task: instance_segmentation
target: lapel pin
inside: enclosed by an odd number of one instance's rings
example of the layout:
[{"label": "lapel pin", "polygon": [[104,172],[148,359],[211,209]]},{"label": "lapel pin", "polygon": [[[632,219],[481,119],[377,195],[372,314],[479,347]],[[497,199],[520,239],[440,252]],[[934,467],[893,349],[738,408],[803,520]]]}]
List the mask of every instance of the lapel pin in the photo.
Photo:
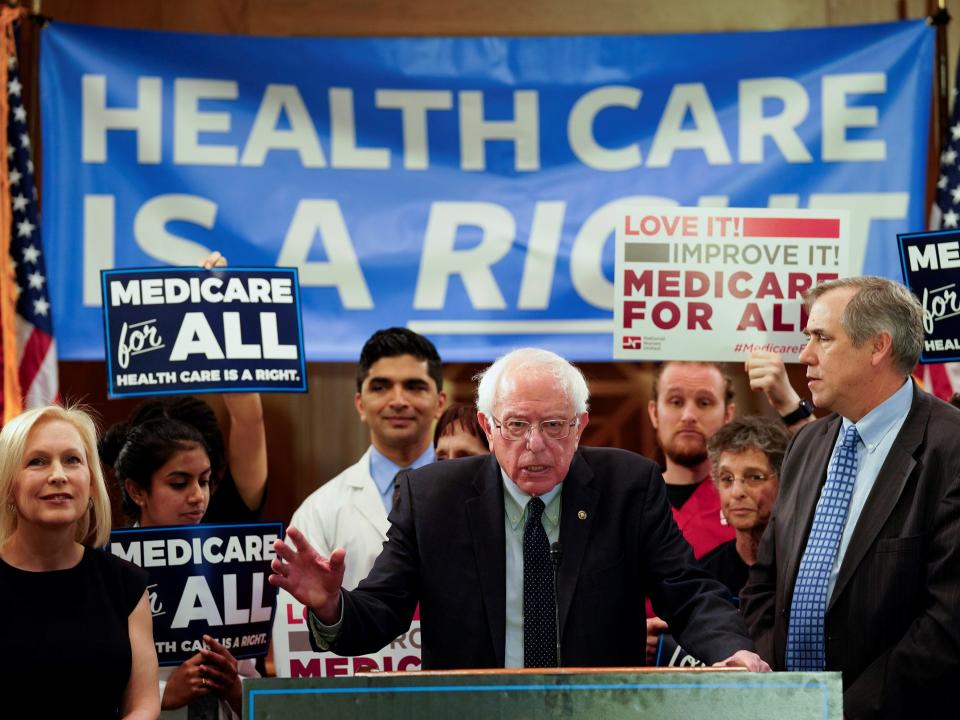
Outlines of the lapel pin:
[{"label": "lapel pin", "polygon": [[583,510],[579,510],[581,511],[578,511],[577,515],[580,520],[585,520],[587,517],[587,512]]}]

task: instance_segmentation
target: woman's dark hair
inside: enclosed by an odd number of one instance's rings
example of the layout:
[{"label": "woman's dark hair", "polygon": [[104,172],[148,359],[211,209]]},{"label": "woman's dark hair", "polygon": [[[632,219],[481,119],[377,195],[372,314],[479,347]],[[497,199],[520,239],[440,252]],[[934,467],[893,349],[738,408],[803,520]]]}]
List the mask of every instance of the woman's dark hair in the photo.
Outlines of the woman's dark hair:
[{"label": "woman's dark hair", "polygon": [[457,426],[461,427],[467,432],[478,438],[489,451],[488,440],[478,421],[476,408],[473,404],[461,403],[455,403],[446,409],[437,422],[435,429],[433,443],[435,448],[442,435],[451,434],[456,431]]},{"label": "woman's dark hair", "polygon": [[775,472],[779,474],[785,452],[791,436],[782,423],[761,416],[741,416],[730,421],[717,431],[710,439],[707,444],[708,453],[712,467],[714,482],[717,480],[720,457],[725,452],[739,453],[755,449],[763,453]]},{"label": "woman's dark hair", "polygon": [[[213,463],[213,455],[205,437],[195,426],[183,421],[160,415],[134,423],[130,421],[113,425],[99,442],[99,451],[102,462],[113,470],[113,474],[119,488],[124,512],[134,520],[140,518],[140,508],[129,496],[124,482],[128,479],[146,492],[150,492],[152,476],[160,468],[177,452],[192,449],[199,446],[205,450]],[[135,410],[133,417],[138,416]]]},{"label": "woman's dark hair", "polygon": [[216,415],[211,407],[205,402],[189,396],[179,396],[170,398],[153,398],[140,403],[133,411],[126,421],[127,426],[134,427],[148,421],[163,418],[180,421],[192,426],[202,435],[211,465],[211,475],[214,480],[219,480],[225,468],[225,444]]}]

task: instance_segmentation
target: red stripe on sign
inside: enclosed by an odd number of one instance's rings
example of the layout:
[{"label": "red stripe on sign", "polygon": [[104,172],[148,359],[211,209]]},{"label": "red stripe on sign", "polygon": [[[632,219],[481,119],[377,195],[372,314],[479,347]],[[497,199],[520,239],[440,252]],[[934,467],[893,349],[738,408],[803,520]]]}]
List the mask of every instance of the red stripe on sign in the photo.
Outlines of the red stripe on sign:
[{"label": "red stripe on sign", "polygon": [[743,237],[819,238],[834,239],[839,239],[840,222],[838,219],[773,218],[772,218],[748,217],[743,219]]}]

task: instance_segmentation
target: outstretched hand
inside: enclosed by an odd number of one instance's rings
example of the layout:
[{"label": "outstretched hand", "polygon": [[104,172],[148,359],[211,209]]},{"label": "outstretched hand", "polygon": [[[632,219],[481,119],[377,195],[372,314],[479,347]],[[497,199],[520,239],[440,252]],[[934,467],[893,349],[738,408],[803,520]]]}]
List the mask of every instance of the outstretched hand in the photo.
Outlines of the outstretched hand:
[{"label": "outstretched hand", "polygon": [[318,553],[299,530],[290,526],[287,530],[287,540],[294,544],[279,539],[273,544],[278,557],[271,562],[272,573],[268,578],[269,583],[285,590],[305,606],[313,610],[321,622],[328,625],[335,624],[339,617],[340,591],[344,577],[346,551],[342,548],[336,548],[327,559]]}]

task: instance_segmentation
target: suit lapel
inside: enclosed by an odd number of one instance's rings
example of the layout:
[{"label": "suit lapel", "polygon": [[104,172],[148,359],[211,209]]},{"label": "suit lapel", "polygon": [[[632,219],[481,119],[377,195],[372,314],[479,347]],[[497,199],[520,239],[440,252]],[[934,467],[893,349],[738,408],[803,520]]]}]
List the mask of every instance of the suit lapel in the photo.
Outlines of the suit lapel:
[{"label": "suit lapel", "polygon": [[784,559],[783,573],[784,607],[789,606],[793,592],[800,561],[804,551],[815,511],[825,480],[831,455],[842,421],[841,416],[836,416],[822,425],[818,437],[813,438],[805,457],[798,466],[793,476],[795,499],[793,507],[783,507],[786,517],[782,519],[790,524],[789,545],[778,552],[778,556]]},{"label": "suit lapel", "polygon": [[479,576],[481,593],[498,665],[503,667],[505,646],[506,559],[503,486],[499,467],[493,454],[476,475],[474,485],[478,496],[469,499],[466,504],[468,519]]},{"label": "suit lapel", "polygon": [[930,410],[930,398],[914,387],[914,396],[910,411],[882,466],[878,476],[859,516],[841,565],[836,584],[828,606],[828,611],[849,581],[889,517],[901,495],[909,477],[916,464],[914,453],[922,441],[929,418]]},{"label": "suit lapel", "polygon": [[594,518],[598,496],[598,492],[593,483],[593,473],[578,451],[575,456],[567,475],[563,482],[560,531],[560,539],[562,546],[562,557],[560,565],[558,583],[558,604],[561,634],[566,622]]}]

